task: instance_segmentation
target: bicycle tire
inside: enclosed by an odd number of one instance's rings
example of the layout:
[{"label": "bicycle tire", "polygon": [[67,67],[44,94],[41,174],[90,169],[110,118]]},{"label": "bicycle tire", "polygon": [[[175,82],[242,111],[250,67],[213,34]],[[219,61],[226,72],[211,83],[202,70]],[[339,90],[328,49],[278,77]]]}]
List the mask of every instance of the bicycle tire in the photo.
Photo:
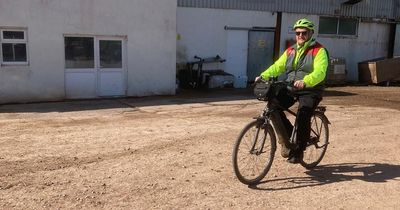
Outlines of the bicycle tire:
[{"label": "bicycle tire", "polygon": [[[303,158],[300,164],[304,167],[308,169],[313,168],[319,164],[323,158],[326,152],[329,142],[329,125],[328,127],[329,122],[327,118],[323,112],[318,112],[318,111],[314,113],[311,119],[311,133],[310,142],[308,142],[306,149],[304,152]],[[312,154],[316,154],[315,156]]]},{"label": "bicycle tire", "polygon": [[[232,158],[234,171],[236,175],[240,182],[244,184],[250,185],[254,185],[260,182],[266,175],[270,169],[273,161],[276,148],[276,139],[274,131],[271,124],[263,125],[264,122],[259,120],[254,120],[246,125],[242,130],[239,135],[234,146]],[[261,140],[265,137],[264,145],[261,151],[265,150],[265,152],[260,154],[252,154],[251,148],[253,141],[250,140],[250,146],[246,141],[248,132],[252,138],[251,132],[255,132],[252,130],[258,131],[258,135],[253,139],[257,140],[256,142],[257,147],[262,147],[258,144],[260,144]],[[251,165],[253,161],[254,164],[261,163],[261,165],[258,169],[258,172],[255,171],[255,168],[251,168],[250,174],[246,174],[246,170],[249,163]],[[247,158],[243,156],[246,155],[250,157],[250,162],[243,168],[241,162],[242,159]],[[257,161],[256,158],[264,154],[265,154],[267,158],[265,162]],[[259,140],[258,136],[263,136]]]}]

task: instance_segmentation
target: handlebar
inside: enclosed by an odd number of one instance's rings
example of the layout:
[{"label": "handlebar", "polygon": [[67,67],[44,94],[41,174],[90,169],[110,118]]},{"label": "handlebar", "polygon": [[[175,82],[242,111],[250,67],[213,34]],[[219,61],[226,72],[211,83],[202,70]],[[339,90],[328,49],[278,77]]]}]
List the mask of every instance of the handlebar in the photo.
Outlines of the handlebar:
[{"label": "handlebar", "polygon": [[261,78],[261,80],[257,82],[269,83],[267,84],[271,85],[278,86],[280,85],[285,86],[288,91],[292,94],[294,94],[301,89],[297,89],[299,88],[294,87],[294,81],[288,81],[290,82],[284,81],[278,81],[277,78],[273,77],[272,77],[268,79],[270,80],[265,80]]},{"label": "handlebar", "polygon": [[194,57],[195,59],[199,59],[202,60],[202,58],[201,58],[196,55]]},{"label": "handlebar", "polygon": [[226,59],[222,59],[219,55],[217,55],[214,57],[202,58],[196,55],[195,54],[194,58],[200,60],[195,62],[199,62],[206,63],[218,62],[222,63],[226,61]]}]

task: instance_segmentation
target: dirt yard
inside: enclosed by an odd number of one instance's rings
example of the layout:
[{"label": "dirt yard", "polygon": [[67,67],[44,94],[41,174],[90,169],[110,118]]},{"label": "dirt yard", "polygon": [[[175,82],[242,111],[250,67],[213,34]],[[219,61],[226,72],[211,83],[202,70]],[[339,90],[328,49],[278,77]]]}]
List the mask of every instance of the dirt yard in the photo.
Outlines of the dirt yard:
[{"label": "dirt yard", "polygon": [[177,96],[59,102],[0,106],[0,209],[400,209],[400,87],[372,87],[342,87],[328,88],[322,104],[327,106],[327,115],[330,120],[330,144],[327,152],[319,167],[309,171],[299,165],[288,164],[278,153],[273,165],[265,180],[254,188],[241,184],[234,175],[231,158],[233,144],[242,127],[261,111],[264,104],[254,99],[249,91],[236,91],[224,90],[213,92],[200,92],[195,95],[189,92],[183,92]]}]

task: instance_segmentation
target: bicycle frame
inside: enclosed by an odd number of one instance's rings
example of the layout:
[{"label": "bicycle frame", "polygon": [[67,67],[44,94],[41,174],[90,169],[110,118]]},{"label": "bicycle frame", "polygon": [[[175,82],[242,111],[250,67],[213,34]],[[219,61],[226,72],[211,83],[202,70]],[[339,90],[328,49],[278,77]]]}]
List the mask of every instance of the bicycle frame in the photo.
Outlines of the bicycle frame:
[{"label": "bicycle frame", "polygon": [[[285,144],[289,145],[292,149],[296,149],[294,148],[298,147],[297,142],[297,135],[296,137],[298,126],[297,117],[297,113],[293,111],[288,108],[282,106],[274,99],[268,101],[268,104],[265,107],[261,116],[256,118],[257,119],[264,120],[264,126],[271,123],[270,121],[272,121],[274,125],[281,122],[273,122],[271,116],[278,111],[278,109],[282,110],[290,114],[295,117],[295,120],[291,134],[289,138],[290,139],[283,139]],[[314,112],[319,112],[323,115],[326,109],[327,108],[320,106],[318,106],[315,110]],[[319,136],[318,132],[311,128],[311,132],[316,136],[319,138]],[[275,107],[279,108],[277,109],[269,108],[270,104],[269,103],[272,103]],[[255,145],[256,143],[255,138],[253,142],[252,150],[254,150]],[[285,132],[275,128],[274,129],[276,133],[281,132]],[[263,148],[265,142],[266,136],[262,141],[262,147],[260,148]],[[298,100],[297,96],[295,97],[295,104]],[[259,129],[255,137],[256,139],[259,133]],[[325,146],[327,145],[322,145],[317,147],[320,148]],[[319,131],[323,127],[321,123]],[[330,123],[329,121],[326,117],[326,119],[329,125]],[[308,144],[313,142],[308,142],[307,146],[309,146],[310,145]],[[284,125],[280,125],[278,126],[282,126]],[[262,152],[261,150],[260,153]]]}]

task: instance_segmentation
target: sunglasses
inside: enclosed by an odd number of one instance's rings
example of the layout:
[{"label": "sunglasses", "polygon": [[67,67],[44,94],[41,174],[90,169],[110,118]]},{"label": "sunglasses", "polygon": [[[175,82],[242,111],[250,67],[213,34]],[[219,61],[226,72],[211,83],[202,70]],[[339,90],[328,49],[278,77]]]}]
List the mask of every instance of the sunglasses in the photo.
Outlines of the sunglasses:
[{"label": "sunglasses", "polygon": [[295,32],[296,36],[307,36],[308,35],[308,31],[304,31],[300,32]]}]

